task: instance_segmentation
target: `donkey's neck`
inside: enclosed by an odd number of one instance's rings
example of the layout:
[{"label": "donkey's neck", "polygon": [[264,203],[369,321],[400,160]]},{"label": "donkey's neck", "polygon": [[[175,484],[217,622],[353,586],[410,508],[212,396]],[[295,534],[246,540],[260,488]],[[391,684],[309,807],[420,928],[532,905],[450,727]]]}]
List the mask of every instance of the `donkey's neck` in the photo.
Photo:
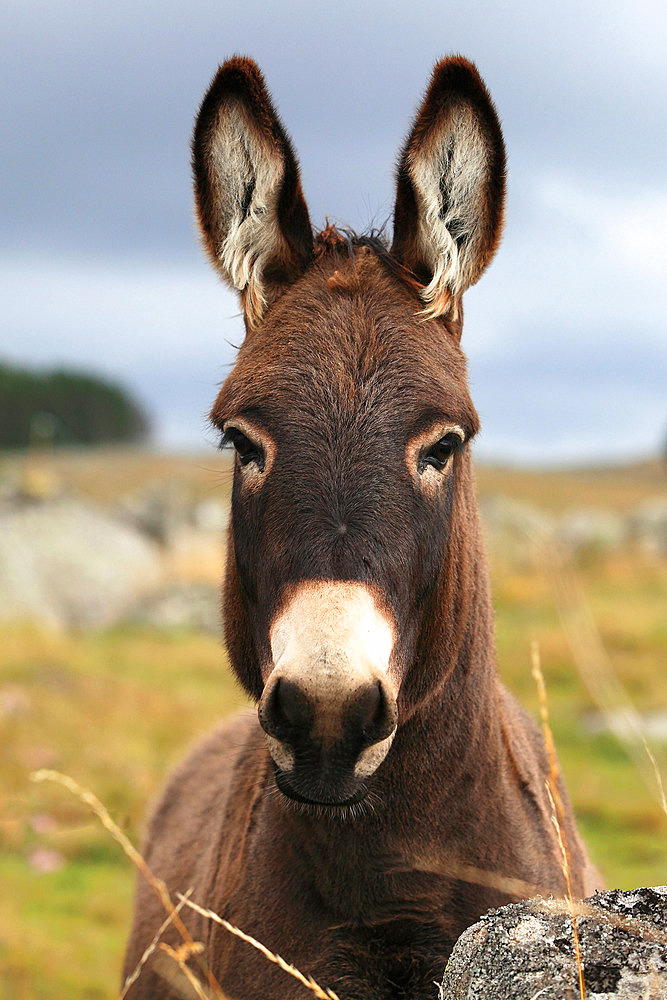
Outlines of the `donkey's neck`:
[{"label": "donkey's neck", "polygon": [[456,739],[455,722],[466,728],[471,719],[489,710],[488,698],[496,687],[496,672],[494,623],[486,556],[471,469],[468,465],[455,506],[447,548],[429,610],[424,616],[416,660],[409,675],[423,679],[425,695],[417,701],[416,721],[422,720],[439,739],[439,744],[446,754],[451,740]]},{"label": "donkey's neck", "polygon": [[[482,545],[479,540],[472,551],[468,551],[464,579],[458,578],[450,589],[450,606],[441,608],[441,640],[432,644],[414,668],[421,676],[440,677],[440,681],[399,729],[386,766],[392,771],[392,788],[399,784],[401,797],[410,798],[418,814],[446,805],[448,810],[471,807],[470,794],[461,795],[461,787],[476,785],[483,775],[491,775],[506,751],[503,745],[493,622],[486,563]],[[446,634],[448,630],[456,634],[454,638]]]}]

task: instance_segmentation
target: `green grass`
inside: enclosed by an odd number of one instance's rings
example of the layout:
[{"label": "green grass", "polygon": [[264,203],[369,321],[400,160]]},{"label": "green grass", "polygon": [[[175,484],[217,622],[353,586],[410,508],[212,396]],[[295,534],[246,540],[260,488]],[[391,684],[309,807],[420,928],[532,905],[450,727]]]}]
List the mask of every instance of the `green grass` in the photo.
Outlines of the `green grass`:
[{"label": "green grass", "polygon": [[[593,858],[608,885],[621,888],[664,883],[667,873],[667,819],[660,807],[655,783],[645,783],[627,749],[609,734],[589,735],[584,725],[584,715],[597,706],[577,670],[547,582],[539,571],[524,570],[520,573],[494,575],[498,657],[501,676],[526,707],[537,717],[537,695],[530,671],[530,642],[538,640],[548,692],[550,717],[561,764],[582,832]],[[638,711],[667,707],[667,687],[664,668],[664,652],[667,645],[667,625],[664,614],[666,573],[664,566],[635,554],[626,553],[588,563],[578,572],[611,665]],[[664,754],[653,748],[666,778]]]},{"label": "green grass", "polygon": [[[217,640],[185,633],[168,636],[146,631],[117,631],[94,635],[64,636],[23,628],[2,630],[3,665],[0,690],[22,695],[17,712],[2,721],[3,759],[0,792],[0,999],[114,997],[129,918],[134,871],[116,843],[83,806],[58,786],[32,784],[27,778],[31,770],[45,766],[65,771],[93,790],[138,845],[147,807],[173,764],[191,741],[244,702],[225,665],[225,657]],[[54,874],[42,874],[30,865],[31,854],[38,847],[46,847],[62,856],[64,867]],[[32,826],[46,814],[54,828],[47,833],[36,833]]]},{"label": "green grass", "polygon": [[[32,784],[27,777],[34,768],[53,767],[71,774],[101,798],[135,843],[139,843],[144,817],[168,770],[190,744],[244,701],[228,671],[223,650],[215,638],[183,632],[165,634],[143,628],[71,635],[18,627],[1,629],[0,687],[0,1000],[110,998],[117,995],[122,950],[129,923],[134,872],[118,846],[82,806],[60,787]],[[595,704],[577,672],[546,578],[538,567],[510,567],[499,561],[492,567],[499,665],[504,680],[534,714],[538,703],[530,671],[530,643],[539,641],[555,740],[583,835],[608,885],[625,888],[667,881],[667,819],[623,747],[610,735],[589,736],[581,719]],[[665,566],[637,552],[629,551],[612,556],[587,559],[577,570],[613,667],[640,711],[666,705],[664,658],[667,630],[664,618]],[[520,478],[521,499],[537,501],[550,491],[556,508],[575,487],[567,481],[554,499],[552,484],[540,474]],[[609,476],[580,472],[575,477],[591,506],[605,506]],[[40,873],[30,862],[36,848],[48,848],[61,856],[63,868],[51,874]],[[621,473],[622,484],[611,492],[620,508],[647,484]],[[179,460],[183,476],[190,469],[194,492],[204,496],[209,488],[200,465]],[[484,472],[485,493],[503,490],[508,473]],[[80,484],[91,474],[83,459],[73,458]],[[156,461],[149,471],[166,475],[169,465]],[[126,478],[134,484],[140,470],[132,463]],[[106,490],[97,473],[96,490]]]},{"label": "green grass", "polygon": [[59,872],[47,875],[34,873],[20,854],[4,854],[0,859],[0,883],[2,887],[0,906],[0,996],[1,1000],[70,998],[105,999],[117,995],[113,985],[119,981],[119,957],[123,949],[133,886],[132,874],[119,858],[71,861]]}]

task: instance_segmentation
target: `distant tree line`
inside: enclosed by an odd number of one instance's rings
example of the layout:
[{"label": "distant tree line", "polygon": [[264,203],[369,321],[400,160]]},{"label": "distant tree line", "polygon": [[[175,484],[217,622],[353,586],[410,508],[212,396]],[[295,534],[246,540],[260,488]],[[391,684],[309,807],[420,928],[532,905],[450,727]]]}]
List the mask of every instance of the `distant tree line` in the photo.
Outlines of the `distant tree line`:
[{"label": "distant tree line", "polygon": [[37,443],[74,444],[89,445],[113,442],[137,442],[146,438],[150,429],[147,416],[138,404],[119,386],[97,377],[66,370],[37,373],[0,363],[0,448],[26,447]]}]

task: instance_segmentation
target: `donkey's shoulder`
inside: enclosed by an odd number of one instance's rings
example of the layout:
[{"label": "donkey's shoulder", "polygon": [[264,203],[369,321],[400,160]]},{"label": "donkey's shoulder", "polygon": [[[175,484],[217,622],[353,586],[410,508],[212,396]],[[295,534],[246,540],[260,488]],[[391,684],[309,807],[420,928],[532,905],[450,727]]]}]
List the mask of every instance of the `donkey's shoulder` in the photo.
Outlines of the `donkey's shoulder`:
[{"label": "donkey's shoulder", "polygon": [[162,842],[171,842],[173,851],[174,838],[191,852],[198,840],[209,842],[213,829],[222,822],[227,811],[230,795],[239,778],[245,776],[246,781],[256,782],[262,756],[266,755],[265,742],[254,711],[244,710],[226,721],[192,747],[190,751],[172,772],[153,810],[147,829],[146,842],[147,854],[160,853],[159,846]]}]

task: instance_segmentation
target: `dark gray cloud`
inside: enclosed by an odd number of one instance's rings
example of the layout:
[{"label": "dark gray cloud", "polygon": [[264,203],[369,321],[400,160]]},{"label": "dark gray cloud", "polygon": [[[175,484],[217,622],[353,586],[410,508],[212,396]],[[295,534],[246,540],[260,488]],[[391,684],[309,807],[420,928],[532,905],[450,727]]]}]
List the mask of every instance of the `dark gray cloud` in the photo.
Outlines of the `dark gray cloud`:
[{"label": "dark gray cloud", "polygon": [[5,105],[2,134],[12,137],[4,160],[7,224],[27,244],[58,246],[58,238],[74,249],[127,253],[130,248],[175,251],[178,237],[185,246],[190,237],[188,145],[194,111],[218,62],[237,50],[252,53],[261,63],[302,158],[307,191],[317,219],[329,212],[362,226],[366,214],[389,209],[393,160],[434,60],[447,51],[462,50],[478,61],[502,114],[510,153],[511,176],[518,182],[534,170],[572,168],[599,184],[616,177],[635,185],[662,182],[665,126],[664,79],[658,4],[623,11],[600,4],[562,4],[551,13],[535,3],[454,5],[445,3],[352,5],[262,4],[114,4],[103,8],[84,2],[44,4],[27,1],[12,11],[3,54]]},{"label": "dark gray cloud", "polygon": [[[548,397],[579,400],[575,425],[588,424],[587,435],[570,435],[572,455],[604,448],[615,399],[623,397],[627,421],[642,427],[642,447],[654,446],[662,430],[653,379],[664,364],[664,228],[666,224],[664,12],[658,4],[540,4],[354,3],[340,0],[336,5],[233,3],[38,3],[27,0],[7,15],[1,56],[3,157],[3,325],[0,352],[25,361],[80,361],[124,377],[155,407],[163,441],[196,443],[218,373],[234,357],[225,340],[241,336],[233,298],[209,276],[197,244],[191,208],[189,142],[194,112],[218,63],[234,52],[250,53],[260,63],[298,150],[313,220],[331,217],[360,228],[391,213],[394,160],[434,61],[448,51],[462,51],[478,63],[502,115],[509,153],[509,213],[504,245],[488,276],[468,295],[466,339],[487,442],[514,439],[517,456],[567,449],[554,435]],[[521,436],[519,399],[535,408]]]}]

